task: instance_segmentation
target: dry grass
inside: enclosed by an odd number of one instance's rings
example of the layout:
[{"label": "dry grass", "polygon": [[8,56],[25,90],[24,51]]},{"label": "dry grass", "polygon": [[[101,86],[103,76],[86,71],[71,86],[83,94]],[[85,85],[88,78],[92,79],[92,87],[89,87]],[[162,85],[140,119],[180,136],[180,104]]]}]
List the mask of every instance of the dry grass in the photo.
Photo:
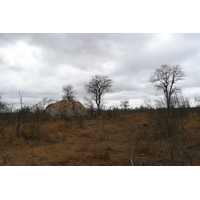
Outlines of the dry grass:
[{"label": "dry grass", "polygon": [[[132,158],[132,164],[137,165],[174,165],[167,155],[172,152],[163,145],[173,146],[174,145],[163,140],[159,140],[155,137],[155,131],[150,124],[147,113],[143,112],[122,112],[112,113],[111,111],[103,114],[102,118],[92,119],[80,119],[76,118],[69,120],[60,119],[58,120],[45,120],[40,123],[34,120],[25,122],[20,129],[20,137],[16,139],[15,132],[16,123],[9,123],[5,120],[1,120],[0,135],[0,153],[1,165],[14,166],[24,166],[28,165],[47,166],[57,165],[85,166],[114,166],[118,165],[125,166],[131,165],[130,158]],[[200,117],[197,113],[192,112],[184,124],[185,132],[181,139],[184,143],[186,152],[192,159],[192,164],[196,165],[200,165],[199,159],[200,143]],[[183,152],[176,154],[172,151],[175,160],[175,156],[183,156],[185,165],[191,165]]]}]

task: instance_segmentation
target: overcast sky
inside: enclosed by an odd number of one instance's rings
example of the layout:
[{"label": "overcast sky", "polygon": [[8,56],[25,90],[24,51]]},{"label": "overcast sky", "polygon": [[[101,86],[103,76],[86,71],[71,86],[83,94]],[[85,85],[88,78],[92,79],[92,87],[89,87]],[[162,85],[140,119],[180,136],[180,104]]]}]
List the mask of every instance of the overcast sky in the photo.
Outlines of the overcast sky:
[{"label": "overcast sky", "polygon": [[200,34],[157,34],[149,33],[141,34],[137,33],[117,34],[101,33],[97,34],[93,33],[63,34],[52,34],[48,33],[40,34],[5,34],[0,35],[0,56],[2,57],[0,81],[4,81],[0,86],[0,94],[3,100],[7,102],[17,104],[19,102],[18,95],[19,90],[24,92],[24,102],[28,104],[33,104],[38,102],[45,97],[56,100],[61,100],[62,87],[67,84],[71,84],[77,92],[77,97],[80,102],[84,103],[84,96],[87,95],[84,88],[84,83],[88,82],[93,75],[108,75],[113,81],[113,92],[104,96],[106,106],[112,105],[116,106],[120,104],[120,100],[129,100],[132,107],[137,107],[143,104],[144,98],[148,96],[153,98],[159,93],[149,82],[149,76],[157,68],[164,64],[173,65],[180,64],[188,76],[180,84],[184,95],[192,100],[195,96],[199,96],[200,86]]}]

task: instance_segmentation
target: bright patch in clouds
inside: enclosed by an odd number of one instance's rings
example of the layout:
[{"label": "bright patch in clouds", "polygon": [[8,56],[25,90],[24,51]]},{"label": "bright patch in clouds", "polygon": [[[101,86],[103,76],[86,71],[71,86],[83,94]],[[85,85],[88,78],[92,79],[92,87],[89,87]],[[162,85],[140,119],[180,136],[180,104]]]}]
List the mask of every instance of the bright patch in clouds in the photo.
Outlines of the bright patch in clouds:
[{"label": "bright patch in clouds", "polygon": [[164,40],[166,40],[170,38],[170,33],[161,33],[161,38]]},{"label": "bright patch in clouds", "polygon": [[5,57],[4,58],[4,63],[6,62],[7,67],[16,70],[20,70],[24,66],[28,67],[27,68],[31,67],[36,66],[37,62],[38,62],[37,60],[41,55],[41,50],[39,47],[31,46],[26,43],[22,41],[20,41],[10,46],[9,46],[5,48],[1,48],[0,50]]}]

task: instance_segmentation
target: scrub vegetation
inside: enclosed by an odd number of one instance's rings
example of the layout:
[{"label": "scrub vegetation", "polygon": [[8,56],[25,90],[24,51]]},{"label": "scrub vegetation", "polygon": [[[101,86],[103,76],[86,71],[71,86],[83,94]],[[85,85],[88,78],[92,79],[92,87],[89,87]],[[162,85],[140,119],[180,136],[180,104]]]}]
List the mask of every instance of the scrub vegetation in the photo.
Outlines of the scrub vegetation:
[{"label": "scrub vegetation", "polygon": [[[40,166],[51,165],[92,166],[127,166],[131,165],[142,166],[181,165],[200,165],[199,157],[200,147],[200,108],[191,109],[187,108],[187,117],[181,120],[182,124],[178,121],[172,122],[171,127],[167,127],[164,117],[163,110],[111,110],[103,111],[100,116],[94,118],[88,117],[74,117],[70,119],[51,119],[44,115],[37,113],[31,113],[27,121],[21,125],[18,137],[16,137],[16,128],[18,124],[16,120],[16,114],[9,114],[1,113],[0,136],[0,153],[1,165],[13,166],[38,165]],[[171,135],[165,134],[170,130]]]},{"label": "scrub vegetation", "polygon": [[[7,104],[1,101],[0,106],[0,165],[5,166],[87,166],[193,166],[200,166],[200,107],[191,107],[188,99],[181,94],[181,89],[177,86],[177,82],[183,79],[185,75],[180,66],[173,66],[163,65],[152,74],[149,81],[154,84],[157,89],[162,91],[164,95],[154,100],[146,99],[144,104],[139,108],[131,109],[129,105],[129,100],[120,100],[120,107],[104,109],[102,96],[107,92],[111,92],[112,80],[106,76],[94,76],[85,87],[89,95],[86,100],[87,115],[68,117],[64,116],[51,118],[45,111],[45,107],[52,101],[45,98],[40,102],[33,106],[28,106],[23,103],[23,93],[19,92],[20,108],[14,109],[12,105]],[[75,92],[71,93],[74,87],[70,85],[66,91],[75,99]],[[70,95],[66,95],[67,99],[70,100]],[[198,96],[196,101],[199,102]]]}]

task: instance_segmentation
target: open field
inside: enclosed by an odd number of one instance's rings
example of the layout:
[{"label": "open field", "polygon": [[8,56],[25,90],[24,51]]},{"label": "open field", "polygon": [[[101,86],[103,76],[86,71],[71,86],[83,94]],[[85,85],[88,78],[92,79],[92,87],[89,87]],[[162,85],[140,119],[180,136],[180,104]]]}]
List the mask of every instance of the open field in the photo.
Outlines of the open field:
[{"label": "open field", "polygon": [[33,116],[20,127],[19,137],[16,137],[16,124],[14,114],[1,114],[0,125],[0,164],[7,166],[98,166],[128,166],[132,165],[151,166],[174,165],[200,165],[200,116],[198,110],[191,110],[188,116],[182,124],[181,134],[174,137],[167,138],[159,136],[148,112],[150,111],[130,110],[125,111],[119,110],[105,111],[101,116],[94,118],[85,118],[77,117],[69,119],[49,119],[43,116]]}]

